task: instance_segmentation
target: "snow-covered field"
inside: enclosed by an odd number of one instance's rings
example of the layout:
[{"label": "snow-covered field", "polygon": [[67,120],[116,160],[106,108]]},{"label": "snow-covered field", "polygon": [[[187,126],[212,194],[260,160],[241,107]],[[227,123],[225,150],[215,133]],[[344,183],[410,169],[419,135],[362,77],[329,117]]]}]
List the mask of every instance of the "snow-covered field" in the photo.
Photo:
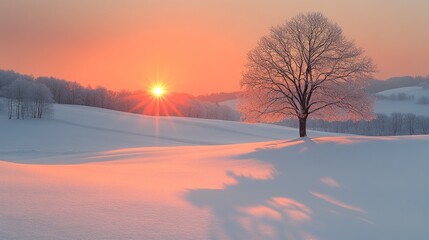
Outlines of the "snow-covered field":
[{"label": "snow-covered field", "polygon": [[45,162],[48,157],[66,156],[81,153],[96,152],[135,147],[163,146],[202,145],[213,145],[274,140],[296,137],[296,131],[288,128],[265,124],[252,125],[235,122],[215,120],[208,120],[174,117],[157,117],[139,115],[83,106],[55,104],[52,118],[39,120],[30,119],[21,121],[14,120],[10,122],[3,111],[0,116],[0,132],[4,137],[0,138],[0,158],[22,162],[28,158],[30,162],[35,162],[34,158],[40,158],[36,162]]},{"label": "snow-covered field", "polygon": [[272,239],[381,240],[426,239],[429,223],[429,175],[429,136],[395,137],[329,136],[324,133],[310,132],[311,138],[297,139],[295,129],[266,125],[252,125],[224,121],[178,118],[155,118],[79,106],[56,105],[52,119],[8,121],[3,114],[0,118],[0,239],[264,239]]}]

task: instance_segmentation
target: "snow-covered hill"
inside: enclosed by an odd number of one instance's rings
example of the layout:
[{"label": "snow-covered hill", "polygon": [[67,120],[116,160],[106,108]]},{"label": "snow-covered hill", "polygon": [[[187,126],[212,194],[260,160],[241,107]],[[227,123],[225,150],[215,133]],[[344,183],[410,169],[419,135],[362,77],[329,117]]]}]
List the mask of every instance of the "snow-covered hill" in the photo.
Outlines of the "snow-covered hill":
[{"label": "snow-covered hill", "polygon": [[428,200],[429,136],[395,137],[330,136],[311,131],[312,138],[296,139],[297,130],[268,125],[252,125],[223,121],[181,118],[156,118],[87,107],[55,105],[55,115],[51,119],[10,121],[0,117],[0,239],[208,239],[259,239],[380,240],[426,239],[429,213]]},{"label": "snow-covered hill", "polygon": [[[425,116],[429,116],[429,88],[425,88],[420,86],[414,86],[412,87],[405,87],[388,90],[377,93],[377,95],[384,96],[384,99],[377,99],[374,109],[376,113],[382,113],[390,115],[391,113],[396,112],[405,114],[409,113],[413,113],[417,115]],[[225,105],[233,109],[237,109],[238,99],[225,101],[220,103],[221,105]],[[400,97],[409,97],[412,99],[404,100],[399,100]],[[388,98],[396,98],[394,97],[398,98],[394,100]]]},{"label": "snow-covered hill", "polygon": [[221,105],[225,105],[231,108],[232,109],[237,110],[238,99],[231,99],[233,100],[229,100],[221,102],[220,103]]},{"label": "snow-covered hill", "polygon": [[[375,106],[375,112],[380,113],[390,114],[394,112],[405,113],[411,113],[424,116],[429,116],[429,89],[418,86],[412,87],[406,87],[393,89],[377,93],[377,94],[385,97],[387,99],[378,99]],[[400,100],[397,98],[409,98]]]}]

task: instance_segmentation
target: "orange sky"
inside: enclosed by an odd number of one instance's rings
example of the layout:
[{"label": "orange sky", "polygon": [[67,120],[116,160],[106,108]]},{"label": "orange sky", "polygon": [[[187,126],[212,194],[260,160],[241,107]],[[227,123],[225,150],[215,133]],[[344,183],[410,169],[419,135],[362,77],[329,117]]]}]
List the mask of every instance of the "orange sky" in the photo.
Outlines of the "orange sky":
[{"label": "orange sky", "polygon": [[394,76],[411,75],[429,75],[429,0],[361,0],[357,1],[337,0],[202,0],[73,0],[0,0],[0,69],[10,69],[37,76],[53,76],[95,86],[101,85],[113,89],[140,89],[157,80],[168,82],[171,90],[196,94],[238,90],[246,54],[267,31],[271,26],[282,23],[300,12],[320,11],[343,27],[345,34],[356,41],[378,65],[379,72],[376,77],[382,79]]}]

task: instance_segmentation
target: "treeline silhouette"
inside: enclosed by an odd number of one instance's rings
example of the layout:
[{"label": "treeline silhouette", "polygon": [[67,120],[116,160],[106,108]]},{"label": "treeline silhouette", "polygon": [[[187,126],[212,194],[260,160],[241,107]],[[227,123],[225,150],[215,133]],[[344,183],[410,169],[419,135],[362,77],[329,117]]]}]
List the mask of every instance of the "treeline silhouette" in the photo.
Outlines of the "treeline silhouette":
[{"label": "treeline silhouette", "polygon": [[[27,88],[32,90],[36,86],[45,86],[49,91],[44,107],[46,111],[50,102],[62,104],[69,104],[82,105],[110,109],[120,111],[149,115],[176,116],[228,120],[239,120],[239,114],[234,110],[227,106],[223,106],[217,103],[202,101],[189,94],[177,93],[170,93],[162,99],[156,99],[146,91],[139,90],[133,91],[124,90],[120,91],[114,91],[101,87],[92,88],[91,86],[83,86],[76,82],[63,80],[53,77],[39,77],[35,78],[30,75],[21,74],[11,70],[0,70],[0,96],[8,99],[15,98],[11,96],[10,86],[16,85],[16,81],[21,82],[34,83],[28,84]],[[22,106],[24,100],[14,101],[13,106]],[[19,117],[22,117],[21,113],[27,113],[25,109],[17,110],[14,108],[13,112],[19,112]]]},{"label": "treeline silhouette", "polygon": [[238,99],[241,93],[242,92],[237,91],[235,92],[228,92],[212,93],[208,94],[200,95],[196,97],[198,100],[203,101],[217,103],[226,101],[231,100]]},{"label": "treeline silhouette", "polygon": [[[411,101],[421,105],[429,105],[429,97],[425,96],[421,96],[416,99],[415,98],[413,95],[411,95],[404,93],[392,93],[394,94],[386,95],[381,95],[377,94],[376,96],[378,100],[382,100],[401,101]],[[429,89],[427,86],[422,87],[425,89]]]}]

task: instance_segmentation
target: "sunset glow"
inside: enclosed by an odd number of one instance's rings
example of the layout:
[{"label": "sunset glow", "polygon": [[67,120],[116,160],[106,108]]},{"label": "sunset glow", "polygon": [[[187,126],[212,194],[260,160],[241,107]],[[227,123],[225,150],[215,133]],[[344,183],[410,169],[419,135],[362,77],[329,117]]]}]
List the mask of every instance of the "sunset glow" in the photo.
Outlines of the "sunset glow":
[{"label": "sunset glow", "polygon": [[[427,42],[429,32],[424,23],[429,21],[429,1],[418,0],[404,1],[342,1],[338,0],[322,1],[190,1],[105,1],[0,1],[0,29],[3,34],[0,40],[0,51],[4,57],[0,59],[0,66],[4,69],[11,69],[36,76],[53,76],[80,83],[84,85],[101,86],[114,90],[140,88],[142,81],[149,81],[158,71],[170,77],[176,86],[175,91],[199,94],[223,91],[237,91],[247,52],[253,48],[260,37],[266,33],[270,27],[284,22],[299,13],[311,11],[320,11],[344,28],[346,36],[356,40],[357,45],[365,49],[367,55],[372,57],[379,67],[377,78],[383,79],[395,76],[412,75],[428,75],[429,49]],[[362,12],[367,16],[363,19]]]},{"label": "sunset glow", "polygon": [[164,87],[160,85],[154,85],[156,86],[152,87],[151,91],[152,95],[158,98],[163,96],[165,93],[165,87]]}]

